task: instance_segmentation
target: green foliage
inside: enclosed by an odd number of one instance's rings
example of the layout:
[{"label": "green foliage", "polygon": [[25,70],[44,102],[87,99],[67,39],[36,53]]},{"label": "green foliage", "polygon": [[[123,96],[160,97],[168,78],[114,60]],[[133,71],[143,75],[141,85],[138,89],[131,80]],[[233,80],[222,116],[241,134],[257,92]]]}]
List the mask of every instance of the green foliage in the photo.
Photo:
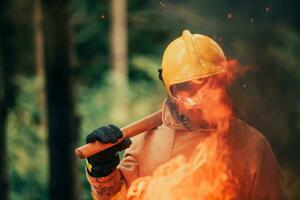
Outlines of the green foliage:
[{"label": "green foliage", "polygon": [[[129,100],[130,116],[124,121],[116,125],[121,126],[153,112],[159,108],[162,100],[166,97],[162,83],[161,84],[157,77],[156,70],[157,62],[151,58],[145,57],[132,58],[133,66],[139,69],[140,73],[146,73],[150,77],[151,81],[139,80],[129,83],[129,92],[127,97]],[[111,75],[106,73],[106,79],[104,83],[100,85],[100,84],[93,87],[89,87],[81,85],[78,90],[78,110],[82,118],[82,130],[83,134],[81,140],[83,140],[86,134],[101,125],[105,125],[109,123],[114,123],[110,114],[113,105],[112,103],[115,96],[111,82]],[[123,96],[118,98],[124,98]]]},{"label": "green foliage", "polygon": [[39,102],[38,91],[41,86],[35,77],[27,78],[19,76],[16,80],[20,89],[20,91],[16,101],[16,106],[10,113],[8,117],[7,131],[8,139],[8,154],[9,172],[11,179],[11,200],[29,200],[40,199],[38,200],[46,199],[45,193],[47,192],[48,170],[48,159],[45,127],[40,127],[41,114],[39,106]]}]

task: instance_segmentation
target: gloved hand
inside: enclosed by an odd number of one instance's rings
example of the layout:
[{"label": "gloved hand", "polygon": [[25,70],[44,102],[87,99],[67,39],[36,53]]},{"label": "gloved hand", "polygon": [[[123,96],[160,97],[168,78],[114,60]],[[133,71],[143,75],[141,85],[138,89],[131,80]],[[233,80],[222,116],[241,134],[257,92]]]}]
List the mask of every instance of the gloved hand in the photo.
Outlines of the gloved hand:
[{"label": "gloved hand", "polygon": [[[108,175],[116,168],[120,161],[117,151],[121,151],[127,148],[131,145],[131,140],[127,138],[120,143],[105,150],[87,158],[87,169],[90,176],[97,177],[103,177]],[[113,125],[108,125],[106,126],[100,127],[95,130],[89,134],[86,138],[86,143],[90,143],[96,141],[103,143],[116,143],[119,139],[123,137],[121,130],[117,127]]]}]

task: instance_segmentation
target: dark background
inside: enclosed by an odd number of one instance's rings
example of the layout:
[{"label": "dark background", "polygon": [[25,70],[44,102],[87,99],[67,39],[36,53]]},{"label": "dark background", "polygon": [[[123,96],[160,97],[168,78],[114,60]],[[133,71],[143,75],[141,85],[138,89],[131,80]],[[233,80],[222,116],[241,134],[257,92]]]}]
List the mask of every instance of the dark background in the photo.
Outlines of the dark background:
[{"label": "dark background", "polygon": [[1,27],[0,44],[0,143],[1,147],[0,168],[0,199],[22,200],[27,199],[61,199],[64,192],[64,199],[90,199],[88,186],[84,172],[84,162],[74,157],[73,149],[84,142],[85,136],[96,127],[110,123],[122,126],[158,109],[167,94],[158,79],[156,71],[159,67],[164,49],[169,42],[181,35],[183,29],[188,29],[194,33],[206,34],[216,40],[223,49],[228,58],[237,59],[243,67],[250,67],[248,73],[234,82],[230,90],[233,102],[240,117],[263,133],[269,141],[282,169],[289,199],[300,199],[300,63],[300,31],[299,0],[251,0],[181,0],[158,1],[154,0],[127,0],[127,23],[123,24],[126,32],[119,32],[120,35],[128,34],[128,47],[126,51],[127,63],[120,75],[126,79],[121,88],[115,83],[120,81],[113,75],[116,70],[112,65],[113,61],[111,40],[113,23],[111,1],[105,0],[68,0],[64,1],[38,0],[3,0],[0,6]]}]

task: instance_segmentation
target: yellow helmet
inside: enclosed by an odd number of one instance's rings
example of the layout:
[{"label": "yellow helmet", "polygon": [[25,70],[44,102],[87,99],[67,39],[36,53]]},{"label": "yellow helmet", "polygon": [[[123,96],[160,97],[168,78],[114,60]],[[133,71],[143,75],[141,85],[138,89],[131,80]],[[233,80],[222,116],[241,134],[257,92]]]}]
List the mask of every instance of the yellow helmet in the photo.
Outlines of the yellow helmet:
[{"label": "yellow helmet", "polygon": [[223,52],[219,45],[213,40],[207,36],[198,34],[191,34],[189,30],[184,30],[181,37],[177,38],[168,45],[163,55],[162,62],[162,78],[167,91],[170,96],[173,96],[170,89],[171,85],[177,84],[196,79],[207,77],[224,71],[224,67],[221,66],[221,63],[226,60]]}]

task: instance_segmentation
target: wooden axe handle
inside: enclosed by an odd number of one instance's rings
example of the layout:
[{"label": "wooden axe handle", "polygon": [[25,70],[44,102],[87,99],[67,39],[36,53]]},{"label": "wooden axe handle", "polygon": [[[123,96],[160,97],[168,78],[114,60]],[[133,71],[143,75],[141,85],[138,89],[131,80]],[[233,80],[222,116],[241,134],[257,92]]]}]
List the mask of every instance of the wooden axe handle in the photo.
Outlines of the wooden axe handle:
[{"label": "wooden axe handle", "polygon": [[82,159],[89,157],[110,147],[115,145],[119,143],[126,138],[130,138],[141,133],[154,128],[162,124],[162,111],[158,111],[137,121],[122,128],[121,127],[122,134],[123,132],[123,137],[119,139],[116,143],[108,143],[106,144],[95,141],[96,142],[86,144],[75,149],[75,152],[78,157]]}]

